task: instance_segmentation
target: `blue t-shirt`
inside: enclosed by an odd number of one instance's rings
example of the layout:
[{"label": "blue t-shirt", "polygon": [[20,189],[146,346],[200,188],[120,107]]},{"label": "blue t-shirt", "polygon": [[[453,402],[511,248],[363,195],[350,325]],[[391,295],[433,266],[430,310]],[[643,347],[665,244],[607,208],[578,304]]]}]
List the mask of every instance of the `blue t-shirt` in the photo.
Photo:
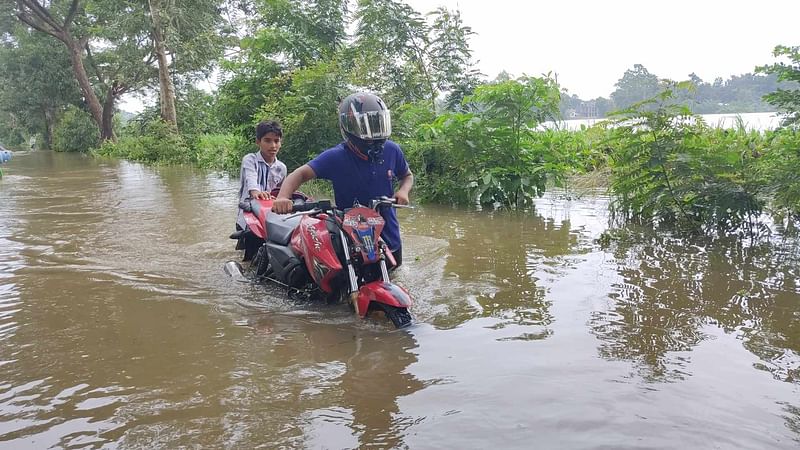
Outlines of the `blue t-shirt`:
[{"label": "blue t-shirt", "polygon": [[[318,178],[331,180],[333,187],[336,206],[342,209],[352,207],[355,202],[368,207],[370,200],[382,196],[392,197],[394,193],[393,180],[405,177],[409,172],[408,164],[398,144],[388,140],[384,147],[382,164],[363,160],[347,148],[344,142],[325,151],[308,163]],[[401,244],[399,225],[394,208],[382,208],[381,213],[386,223],[381,235],[391,250],[397,250]]]}]

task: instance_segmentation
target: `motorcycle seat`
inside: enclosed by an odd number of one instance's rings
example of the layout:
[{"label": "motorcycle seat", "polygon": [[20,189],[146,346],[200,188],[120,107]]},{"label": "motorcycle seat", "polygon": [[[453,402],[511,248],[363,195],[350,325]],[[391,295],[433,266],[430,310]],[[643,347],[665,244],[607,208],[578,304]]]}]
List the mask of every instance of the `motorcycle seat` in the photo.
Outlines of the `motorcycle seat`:
[{"label": "motorcycle seat", "polygon": [[266,221],[267,227],[267,234],[269,241],[273,242],[280,245],[288,246],[290,241],[293,230],[299,225],[302,216],[297,216],[284,220],[288,216],[276,214],[270,211],[267,215]]}]

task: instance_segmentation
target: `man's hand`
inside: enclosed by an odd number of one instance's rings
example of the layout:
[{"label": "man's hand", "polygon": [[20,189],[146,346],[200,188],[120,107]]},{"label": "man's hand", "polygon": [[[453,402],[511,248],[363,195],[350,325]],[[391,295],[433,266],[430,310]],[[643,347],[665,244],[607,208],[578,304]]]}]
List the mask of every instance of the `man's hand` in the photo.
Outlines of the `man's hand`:
[{"label": "man's hand", "polygon": [[408,205],[409,203],[409,198],[408,193],[401,190],[400,190],[396,192],[395,193],[393,197],[396,199],[396,203],[399,205]]},{"label": "man's hand", "polygon": [[293,209],[293,201],[288,198],[276,198],[273,202],[272,207],[272,211],[277,214],[284,214],[291,213]]},{"label": "man's hand", "polygon": [[250,197],[254,199],[260,199],[267,200],[272,199],[272,197],[270,193],[262,191],[256,190],[250,190],[249,193],[250,193]]}]

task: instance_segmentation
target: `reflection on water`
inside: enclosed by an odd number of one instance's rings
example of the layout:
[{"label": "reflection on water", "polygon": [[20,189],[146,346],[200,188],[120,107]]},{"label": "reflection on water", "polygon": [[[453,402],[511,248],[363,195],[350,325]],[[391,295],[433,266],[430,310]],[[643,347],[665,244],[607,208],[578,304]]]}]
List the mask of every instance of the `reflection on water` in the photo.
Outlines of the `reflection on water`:
[{"label": "reflection on water", "polygon": [[347,307],[293,302],[274,287],[235,282],[222,273],[223,262],[239,257],[227,237],[234,224],[237,181],[184,168],[159,168],[46,152],[18,153],[0,183],[0,445],[12,448],[84,447],[339,448],[530,448],[532,442],[543,448],[650,447],[795,448],[800,437],[800,328],[800,245],[795,237],[776,234],[773,241],[700,240],[633,230],[607,250],[594,242],[607,226],[607,199],[600,193],[581,197],[551,193],[537,202],[535,211],[517,213],[468,211],[432,205],[401,211],[406,261],[396,277],[414,296],[416,325],[400,332],[383,323],[359,321]]},{"label": "reflection on water", "polygon": [[800,374],[800,330],[795,319],[800,311],[800,284],[800,249],[798,241],[763,241],[752,243],[730,240],[682,239],[663,234],[641,233],[631,235],[618,245],[615,252],[619,265],[620,280],[612,291],[613,306],[609,310],[594,312],[592,322],[594,331],[602,341],[601,353],[604,357],[631,360],[640,366],[646,378],[661,379],[680,378],[684,377],[685,354],[703,340],[711,338],[702,331],[709,325],[735,335],[761,360],[756,366],[770,372],[778,379],[795,382]]}]

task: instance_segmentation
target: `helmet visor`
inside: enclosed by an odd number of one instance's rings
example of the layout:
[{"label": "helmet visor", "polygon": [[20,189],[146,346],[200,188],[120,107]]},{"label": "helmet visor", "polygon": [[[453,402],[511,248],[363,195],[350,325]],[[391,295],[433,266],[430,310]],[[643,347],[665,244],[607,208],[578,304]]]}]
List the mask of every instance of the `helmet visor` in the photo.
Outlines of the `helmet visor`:
[{"label": "helmet visor", "polygon": [[349,109],[340,115],[340,123],[344,131],[365,140],[387,139],[391,133],[391,119],[389,110],[374,111],[358,113],[352,105]]}]

